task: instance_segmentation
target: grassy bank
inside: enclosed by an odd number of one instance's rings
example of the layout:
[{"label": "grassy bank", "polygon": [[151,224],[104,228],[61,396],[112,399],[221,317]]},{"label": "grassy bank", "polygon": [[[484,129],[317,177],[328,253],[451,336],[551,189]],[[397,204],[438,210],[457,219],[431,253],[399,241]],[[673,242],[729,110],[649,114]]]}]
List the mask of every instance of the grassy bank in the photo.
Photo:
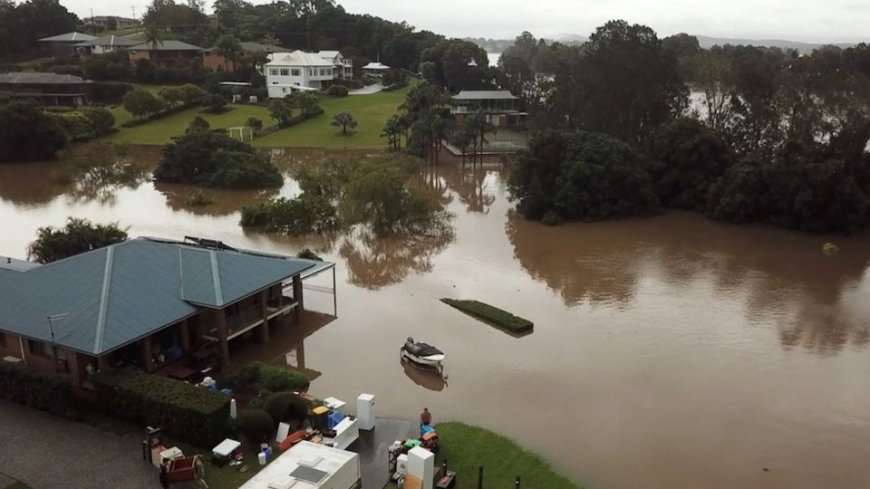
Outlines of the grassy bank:
[{"label": "grassy bank", "polygon": [[533,323],[525,319],[493,306],[474,300],[459,300],[444,298],[441,301],[465,313],[516,334],[525,334],[533,331]]},{"label": "grassy bank", "polygon": [[[511,440],[490,431],[458,422],[449,422],[436,425],[441,449],[436,458],[436,463],[440,465],[444,460],[448,460],[448,469],[457,472],[458,482],[457,486],[466,487],[477,487],[478,466],[484,466],[484,488],[512,488],[516,477],[521,476],[523,488],[538,489],[580,489],[579,485],[555,473],[546,462],[536,455],[527,451]],[[385,488],[395,488],[395,484],[388,484]]]},{"label": "grassy bank", "polygon": [[[359,95],[340,98],[321,98],[319,105],[326,111],[323,115],[293,127],[279,131],[255,141],[255,145],[274,147],[311,147],[334,148],[378,148],[387,145],[380,135],[387,120],[396,113],[399,105],[403,102],[408,88],[391,92],[381,92],[369,95]],[[335,115],[342,112],[349,112],[358,123],[353,133],[345,136],[340,134],[340,129],[331,125]]]},{"label": "grassy bank", "polygon": [[[387,120],[392,116],[403,101],[408,89],[340,98],[322,97],[319,104],[324,110],[324,114],[295,126],[283,129],[264,137],[256,139],[254,145],[264,147],[356,148],[382,148],[387,143],[379,136]],[[204,113],[200,107],[191,108],[132,128],[124,128],[119,126],[133,118],[121,105],[109,107],[116,119],[117,132],[107,137],[104,141],[134,144],[157,145],[167,144],[174,137],[184,133],[190,122],[197,117],[203,117],[214,129],[243,126],[249,117],[259,118],[267,127],[275,123],[265,106],[239,105],[231,104],[229,111],[219,114]],[[340,129],[331,125],[334,116],[342,112],[349,112],[359,124],[350,135],[342,135]],[[164,86],[152,85],[136,86],[156,93]]]}]

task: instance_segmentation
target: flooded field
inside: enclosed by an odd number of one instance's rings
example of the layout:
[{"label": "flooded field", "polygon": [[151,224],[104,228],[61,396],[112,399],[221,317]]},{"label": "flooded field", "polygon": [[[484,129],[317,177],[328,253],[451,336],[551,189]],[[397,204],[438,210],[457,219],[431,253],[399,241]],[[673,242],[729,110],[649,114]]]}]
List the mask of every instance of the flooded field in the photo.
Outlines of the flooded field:
[{"label": "flooded field", "polygon": [[[259,192],[205,191],[217,204],[191,210],[184,205],[191,187],[155,185],[147,181],[90,191],[56,177],[60,163],[0,164],[0,255],[23,257],[39,226],[63,224],[67,216],[119,222],[132,236],[207,237],[238,246],[291,254],[308,247],[337,264],[338,319],[324,325],[307,323],[302,330],[276,336],[263,354],[270,360],[287,360],[319,373],[312,391],[350,401],[362,392],[376,393],[378,415],[413,417],[426,405],[438,420],[459,419],[501,432],[548,459],[561,472],[595,489],[674,488],[767,488],[870,487],[870,360],[870,234],[851,238],[814,236],[758,226],[739,227],[714,222],[692,213],[672,212],[654,218],[547,227],[515,216],[507,196],[504,172],[497,165],[465,170],[449,164],[425,172],[420,181],[440,191],[453,216],[454,235],[442,240],[379,239],[363,234],[290,238],[244,231],[239,225],[239,207],[259,197]],[[518,339],[470,318],[438,301],[443,297],[479,299],[535,321],[535,333]],[[448,354],[446,382],[401,365],[398,349],[408,335],[435,344]],[[331,313],[333,296],[312,290],[306,292],[306,306]],[[278,153],[284,161],[318,161],[324,152]],[[130,158],[154,164],[159,149],[131,148]],[[824,256],[821,246],[832,240],[842,249],[837,256]],[[292,196],[299,189],[289,178],[278,194]],[[331,275],[316,282],[331,287]]]}]

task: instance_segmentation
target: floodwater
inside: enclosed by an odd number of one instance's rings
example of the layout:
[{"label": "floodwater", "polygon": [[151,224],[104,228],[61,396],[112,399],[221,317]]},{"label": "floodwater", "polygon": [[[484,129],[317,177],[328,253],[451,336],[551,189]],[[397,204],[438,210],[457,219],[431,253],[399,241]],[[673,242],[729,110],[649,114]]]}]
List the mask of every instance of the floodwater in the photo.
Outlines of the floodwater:
[{"label": "floodwater", "polygon": [[[559,472],[595,489],[676,488],[870,488],[870,267],[870,234],[852,238],[815,236],[758,226],[734,226],[711,221],[692,213],[672,212],[654,218],[548,227],[518,218],[510,209],[503,172],[495,165],[475,170],[446,165],[426,173],[424,181],[441,192],[453,218],[454,235],[437,241],[379,240],[364,235],[286,238],[241,230],[237,207],[256,198],[256,193],[210,192],[219,204],[191,211],[183,206],[190,187],[141,185],[113,188],[95,196],[52,182],[57,163],[0,166],[0,255],[23,256],[39,225],[61,225],[68,215],[130,225],[130,234],[179,238],[189,235],[218,239],[232,245],[292,254],[308,246],[337,264],[338,319],[326,324],[306,325],[296,338],[304,344],[269,344],[269,358],[300,365],[319,374],[312,391],[351,401],[362,391],[376,394],[378,415],[414,417],[427,405],[437,420],[458,419],[505,433],[552,463]],[[500,306],[535,322],[535,333],[517,339],[438,302],[441,297],[474,298]],[[446,382],[402,366],[398,357],[399,347],[408,335],[434,344],[448,353]],[[305,306],[332,312],[332,296],[309,289]],[[156,149],[134,149],[131,157],[154,161]],[[842,249],[835,257],[822,254],[822,245],[832,240]],[[283,157],[316,161],[323,154],[293,152]],[[298,190],[290,180],[279,193],[290,196]],[[331,276],[320,276],[316,284],[331,286]]]}]

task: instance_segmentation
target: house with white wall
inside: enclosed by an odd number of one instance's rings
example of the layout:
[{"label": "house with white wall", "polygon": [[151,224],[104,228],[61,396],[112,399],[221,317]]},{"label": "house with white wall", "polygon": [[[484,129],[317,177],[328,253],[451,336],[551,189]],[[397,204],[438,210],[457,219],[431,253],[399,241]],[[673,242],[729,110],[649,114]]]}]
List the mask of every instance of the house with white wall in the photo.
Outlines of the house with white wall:
[{"label": "house with white wall", "polygon": [[353,63],[351,59],[345,57],[338,51],[320,51],[316,54],[323,59],[331,63],[335,68],[334,72],[336,76],[336,79],[353,79]]},{"label": "house with white wall", "polygon": [[270,61],[264,65],[266,81],[268,92],[270,98],[282,98],[297,90],[310,90],[323,88],[336,78],[335,67],[332,61],[327,61],[317,54],[297,50],[289,53],[274,53],[269,56]]}]

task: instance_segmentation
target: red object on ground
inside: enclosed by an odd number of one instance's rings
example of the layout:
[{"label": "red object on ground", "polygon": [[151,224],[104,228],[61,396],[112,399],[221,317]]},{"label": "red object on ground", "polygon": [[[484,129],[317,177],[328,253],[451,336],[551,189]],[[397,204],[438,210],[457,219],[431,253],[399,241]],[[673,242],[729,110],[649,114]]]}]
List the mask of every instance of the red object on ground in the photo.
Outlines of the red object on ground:
[{"label": "red object on ground", "polygon": [[172,483],[192,481],[196,479],[196,462],[198,455],[194,456],[168,461],[167,476],[169,482]]},{"label": "red object on ground", "polygon": [[281,452],[285,451],[299,442],[305,439],[307,435],[307,430],[299,430],[289,435],[280,443],[278,447]]}]

